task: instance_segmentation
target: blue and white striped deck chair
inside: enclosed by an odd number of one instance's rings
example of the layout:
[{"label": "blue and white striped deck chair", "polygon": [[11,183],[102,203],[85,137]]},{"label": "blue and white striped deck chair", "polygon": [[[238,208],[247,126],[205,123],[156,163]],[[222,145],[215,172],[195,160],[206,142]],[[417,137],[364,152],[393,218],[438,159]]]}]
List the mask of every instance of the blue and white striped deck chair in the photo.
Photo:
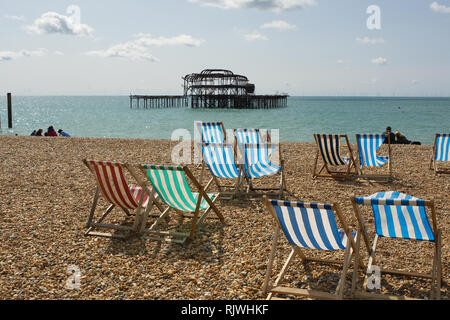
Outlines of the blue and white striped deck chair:
[{"label": "blue and white striped deck chair", "polygon": [[[313,178],[320,177],[331,177],[337,179],[346,179],[356,174],[356,169],[354,157],[347,135],[327,134],[313,134],[318,148],[313,171]],[[342,157],[340,147],[341,138],[345,140],[348,153],[348,157]],[[317,169],[319,155],[321,156],[323,163],[322,167],[318,172]],[[339,167],[345,167],[345,171],[334,169]],[[322,173],[323,169],[326,169],[327,173]]]},{"label": "blue and white striped deck chair", "polygon": [[236,158],[239,164],[244,164],[244,148],[245,144],[257,144],[262,142],[260,134],[260,130],[256,128],[234,128],[233,131],[235,138],[235,152]]},{"label": "blue and white striped deck chair", "polygon": [[225,143],[226,141],[226,132],[224,126],[222,122],[197,122],[198,128],[201,135],[202,143]]},{"label": "blue and white striped deck chair", "polygon": [[238,128],[233,129],[238,145],[239,144],[257,144],[261,142],[260,131],[259,129],[251,128],[243,128],[245,129]]},{"label": "blue and white striped deck chair", "polygon": [[[237,195],[241,182],[241,165],[236,165],[233,148],[230,144],[208,143],[210,144],[203,144],[202,147],[203,158],[202,175],[203,175],[204,164],[206,164],[212,174],[212,178],[215,182],[219,189],[221,196],[229,194],[232,198]],[[236,181],[231,192],[223,191],[221,187],[227,187],[219,184],[218,178],[231,179],[235,179]]]},{"label": "blue and white striped deck chair", "polygon": [[[144,215],[141,229],[141,233],[144,237],[156,240],[163,240],[173,242],[184,243],[187,239],[192,240],[197,227],[201,224],[211,210],[213,210],[223,224],[224,220],[223,216],[214,203],[219,195],[215,193],[205,193],[210,184],[203,187],[195,178],[187,166],[182,167],[178,166],[148,165],[141,165],[140,168],[153,187],[153,193],[157,193],[162,202],[168,206],[153,224],[150,228],[146,229],[146,223],[148,215]],[[190,231],[182,232],[168,231],[158,230],[157,227],[163,219],[168,218],[168,213],[173,208],[182,218],[186,217],[191,219]],[[192,186],[196,188],[198,192],[192,192],[188,180],[190,180]],[[138,175],[133,171],[131,171],[133,175]],[[144,235],[150,234],[149,238]]]},{"label": "blue and white striped deck chair", "polygon": [[450,162],[450,134],[435,134],[435,139],[433,149],[433,153],[431,159],[430,165],[430,169],[434,169],[435,174],[444,173],[450,173],[450,168],[438,168],[438,162]]},{"label": "blue and white striped deck chair", "polygon": [[[387,137],[388,141],[388,156],[381,156],[377,154],[378,149],[382,146],[387,136],[383,134],[356,134],[356,139],[358,150],[358,155],[359,161],[357,162],[359,174],[359,178],[378,179],[385,179],[390,180],[392,177],[392,169],[391,165],[392,160],[390,143],[389,136]],[[363,174],[363,168],[372,168],[381,167],[387,163],[388,167],[389,174]]]},{"label": "blue and white striped deck chair", "polygon": [[[322,299],[343,299],[345,279],[356,246],[354,240],[356,232],[350,230],[338,206],[334,204],[328,204],[284,201],[280,200],[269,200],[263,196],[263,201],[274,220],[274,233],[271,252],[267,268],[263,291],[268,294],[267,298],[271,299],[274,294],[296,295]],[[313,261],[325,263],[336,263],[344,265],[335,293],[321,291],[284,287],[280,285],[287,270],[297,254],[303,262]],[[284,234],[292,249],[273,285],[269,284],[280,231]],[[332,260],[313,257],[307,257],[303,251],[308,249],[324,252],[333,252],[344,251],[344,256],[342,260]],[[338,217],[342,229],[338,228],[336,217]]]},{"label": "blue and white striped deck chair", "polygon": [[[431,289],[431,298],[440,298],[440,290],[442,278],[441,253],[441,230],[437,228],[437,223],[434,202],[417,198],[406,194],[393,191],[381,192],[365,197],[358,197],[352,196],[351,199],[359,225],[369,257],[365,279],[362,292],[355,292],[356,284],[356,272],[354,272],[352,284],[352,292],[364,298],[398,299],[399,297],[375,293],[370,293],[366,292],[367,288],[368,278],[373,272],[372,267],[376,265],[375,258],[376,247],[380,237],[388,239],[405,239],[430,242],[434,244],[434,254],[433,265],[431,274],[416,273],[414,270],[409,271],[399,270],[391,270],[381,269],[381,274],[388,273],[415,277],[428,278],[432,280]],[[370,206],[373,215],[375,236],[371,249],[368,235],[368,230],[359,206]],[[360,237],[356,239],[357,245],[357,249],[355,263],[359,262]],[[392,256],[398,256],[399,252],[394,252]],[[431,225],[429,219],[429,214],[431,217]],[[403,299],[409,298],[402,296]]]},{"label": "blue and white striped deck chair", "polygon": [[[248,144],[240,145],[240,149],[244,148],[244,169],[248,184],[248,188],[247,192],[261,190],[279,190],[280,197],[286,189],[286,185],[283,172],[284,162],[281,156],[279,145],[271,143],[260,143],[258,144]],[[255,188],[252,181],[256,178],[273,175],[280,174],[280,185],[276,188]],[[279,165],[273,162],[273,156],[278,154],[278,161]],[[276,152],[277,148],[279,152]]]}]

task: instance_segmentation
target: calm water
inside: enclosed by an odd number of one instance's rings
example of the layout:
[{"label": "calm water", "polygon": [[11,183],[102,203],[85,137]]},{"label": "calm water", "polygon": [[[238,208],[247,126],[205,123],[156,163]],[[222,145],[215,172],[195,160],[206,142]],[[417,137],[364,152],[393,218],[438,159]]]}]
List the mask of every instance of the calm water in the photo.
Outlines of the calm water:
[{"label": "calm water", "polygon": [[280,141],[313,142],[313,133],[346,133],[353,142],[355,133],[376,133],[383,132],[387,125],[405,134],[408,139],[420,141],[425,144],[432,144],[435,133],[450,132],[450,98],[344,97],[289,97],[287,108],[270,110],[196,110],[187,108],[171,109],[129,109],[129,96],[85,97],[81,96],[29,97],[13,96],[13,130],[7,129],[7,117],[6,96],[0,103],[1,135],[28,135],[35,129],[41,128],[45,131],[48,126],[53,125],[57,131],[61,127],[73,136],[82,137],[112,137],[170,139],[173,131],[180,128],[188,129],[192,134],[194,130],[194,121],[223,121],[226,128],[249,127],[280,129]]}]

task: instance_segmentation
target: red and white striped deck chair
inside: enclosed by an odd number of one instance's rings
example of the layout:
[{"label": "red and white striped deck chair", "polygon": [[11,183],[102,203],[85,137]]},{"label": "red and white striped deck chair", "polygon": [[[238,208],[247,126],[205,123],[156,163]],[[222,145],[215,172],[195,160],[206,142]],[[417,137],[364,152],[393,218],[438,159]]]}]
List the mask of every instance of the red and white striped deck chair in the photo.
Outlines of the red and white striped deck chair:
[{"label": "red and white striped deck chair", "polygon": [[[96,161],[83,159],[84,163],[95,177],[96,183],[96,189],[88,221],[86,226],[88,229],[85,233],[86,236],[97,236],[113,238],[126,238],[133,232],[137,232],[143,215],[142,211],[146,209],[151,195],[151,190],[142,188],[138,186],[131,186],[128,184],[124,174],[125,165],[117,162]],[[119,207],[129,218],[134,210],[134,220],[132,225],[122,225],[103,223],[105,219],[112,211],[115,207]],[[100,193],[109,204],[110,204],[98,220],[94,223],[94,217]],[[126,233],[110,233],[93,231],[96,229],[111,229],[117,231],[123,231]]]}]

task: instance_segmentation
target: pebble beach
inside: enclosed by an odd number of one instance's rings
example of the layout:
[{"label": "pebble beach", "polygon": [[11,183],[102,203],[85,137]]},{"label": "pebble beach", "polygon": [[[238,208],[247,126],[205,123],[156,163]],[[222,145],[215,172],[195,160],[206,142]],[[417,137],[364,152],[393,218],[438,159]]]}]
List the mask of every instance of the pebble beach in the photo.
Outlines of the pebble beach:
[{"label": "pebble beach", "polygon": [[[107,299],[178,299],[249,300],[264,299],[262,288],[272,242],[273,222],[261,200],[244,197],[232,200],[220,200],[216,202],[225,219],[225,225],[216,219],[207,219],[191,243],[183,245],[132,237],[126,241],[84,236],[85,229],[95,190],[95,181],[81,159],[127,162],[133,164],[171,164],[171,150],[178,142],[166,140],[96,138],[55,138],[16,136],[0,136],[1,169],[0,174],[0,299],[84,299],[88,300]],[[424,199],[434,199],[439,227],[442,231],[442,272],[444,279],[441,291],[441,299],[449,300],[450,210],[450,175],[436,175],[429,168],[432,146],[392,145],[393,181],[388,183],[354,180],[342,182],[326,178],[312,178],[316,147],[314,143],[281,143],[288,193],[284,199],[339,204],[351,229],[356,229],[357,223],[350,201],[350,195],[364,196],[383,191],[398,191]],[[433,246],[429,243],[416,241],[381,239],[377,253],[378,262],[385,268],[398,268],[413,272],[430,272],[433,260]],[[298,260],[286,275],[285,284],[298,288],[334,290],[339,279],[340,268],[330,265],[315,263],[303,264]],[[430,296],[430,280],[383,275],[380,292],[414,297],[423,299]],[[290,246],[285,238],[281,238],[271,279],[274,280],[290,250]],[[68,269],[74,265],[81,271],[79,290],[67,288]],[[279,176],[261,178],[260,184],[267,186],[278,186]],[[127,217],[119,210],[114,210],[112,219],[119,224],[127,222]],[[348,272],[344,298],[349,300],[353,265]],[[108,204],[100,197],[97,217]],[[200,167],[189,165],[196,178],[200,176]],[[307,251],[307,255],[324,257],[322,252]],[[369,228],[373,226],[373,221],[367,210],[366,215]],[[368,258],[362,247],[362,256],[365,263]],[[204,177],[210,178],[209,171]]]}]

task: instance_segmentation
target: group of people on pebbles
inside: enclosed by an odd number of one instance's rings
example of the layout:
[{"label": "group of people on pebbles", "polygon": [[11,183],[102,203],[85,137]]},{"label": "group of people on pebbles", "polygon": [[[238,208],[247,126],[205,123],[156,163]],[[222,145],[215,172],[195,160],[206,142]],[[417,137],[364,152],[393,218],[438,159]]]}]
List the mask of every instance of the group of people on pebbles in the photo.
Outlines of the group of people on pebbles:
[{"label": "group of people on pebbles", "polygon": [[31,136],[45,136],[49,137],[58,136],[58,135],[64,137],[71,137],[69,134],[61,129],[58,130],[58,132],[56,132],[53,126],[49,126],[47,130],[47,132],[43,133],[43,129],[34,130],[31,134]]},{"label": "group of people on pebbles", "polygon": [[[392,128],[389,126],[385,129],[387,130],[383,133],[387,136],[385,137],[389,136],[390,144],[406,144],[417,145],[421,145],[421,142],[417,141],[411,141],[406,138],[403,134],[398,131],[395,131],[395,133],[392,132]],[[387,143],[387,140],[384,142]]]}]

